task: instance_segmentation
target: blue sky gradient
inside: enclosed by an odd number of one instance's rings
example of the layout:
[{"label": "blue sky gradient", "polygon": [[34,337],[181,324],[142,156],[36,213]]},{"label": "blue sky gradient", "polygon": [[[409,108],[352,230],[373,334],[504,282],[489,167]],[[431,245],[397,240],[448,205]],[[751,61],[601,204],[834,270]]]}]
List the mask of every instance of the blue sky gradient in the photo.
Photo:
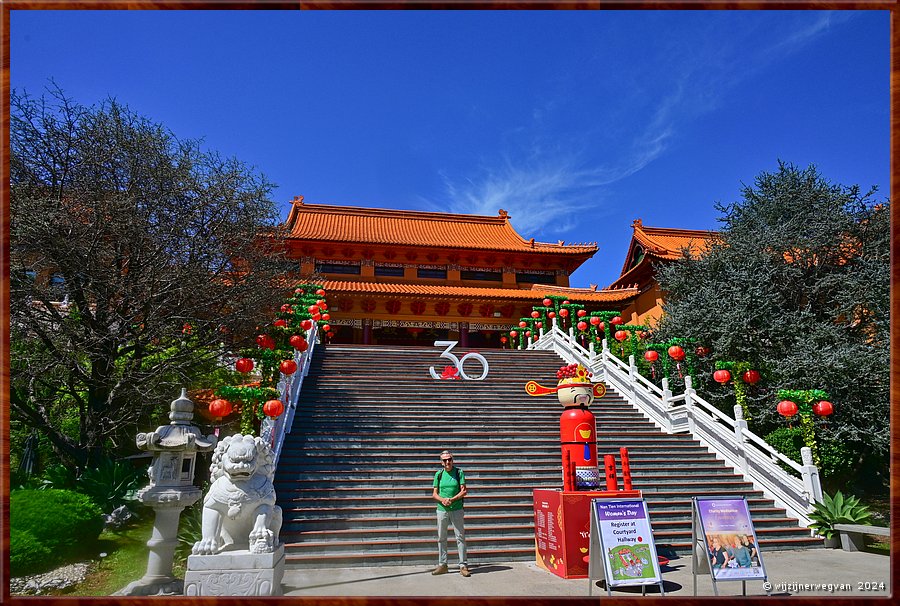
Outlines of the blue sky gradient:
[{"label": "blue sky gradient", "polygon": [[813,163],[832,181],[878,187],[885,198],[889,188],[889,13],[885,11],[623,11],[608,12],[524,11],[334,11],[11,11],[11,81],[14,88],[39,95],[51,77],[77,101],[90,105],[111,96],[170,128],[179,137],[203,138],[207,147],[251,163],[279,186],[274,195],[286,215],[291,197],[302,194],[307,202],[496,215],[504,207],[522,236],[545,241],[598,242],[600,251],[571,277],[573,286],[609,285],[620,273],[635,217],[648,226],[716,229],[715,203],[738,200],[741,186],[764,170],[775,170],[779,159],[803,166]]}]

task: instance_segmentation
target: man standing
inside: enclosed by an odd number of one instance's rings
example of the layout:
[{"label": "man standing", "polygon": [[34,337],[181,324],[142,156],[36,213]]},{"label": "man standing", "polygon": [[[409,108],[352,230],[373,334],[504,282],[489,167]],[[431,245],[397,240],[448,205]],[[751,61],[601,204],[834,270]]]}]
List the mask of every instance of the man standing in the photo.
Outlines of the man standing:
[{"label": "man standing", "polygon": [[440,455],[442,469],[435,474],[433,485],[433,498],[438,502],[437,513],[439,560],[438,566],[432,571],[433,576],[448,572],[447,557],[448,526],[452,524],[457,545],[460,567],[460,574],[465,577],[469,577],[470,573],[467,566],[463,506],[463,500],[467,493],[464,474],[462,470],[454,467],[452,454],[448,450],[444,450]]}]

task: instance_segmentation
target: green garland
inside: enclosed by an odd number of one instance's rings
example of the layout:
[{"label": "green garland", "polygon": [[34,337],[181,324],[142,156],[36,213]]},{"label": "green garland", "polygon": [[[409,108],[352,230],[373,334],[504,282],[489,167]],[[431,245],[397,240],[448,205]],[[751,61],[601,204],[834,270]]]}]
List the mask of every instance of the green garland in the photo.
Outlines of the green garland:
[{"label": "green garland", "polygon": [[813,420],[813,403],[823,400],[828,400],[830,396],[823,390],[818,389],[804,390],[789,390],[783,389],[777,391],[777,397],[782,400],[789,400],[797,404],[800,417],[801,431],[804,443],[811,450],[813,461],[817,467],[821,467],[821,462],[815,437],[815,424]]},{"label": "green garland", "polygon": [[751,417],[749,407],[747,400],[747,387],[742,377],[743,373],[751,369],[752,365],[748,362],[716,361],[715,366],[716,370],[728,370],[732,376],[732,382],[734,387],[736,403],[741,407],[745,421],[750,421]]}]

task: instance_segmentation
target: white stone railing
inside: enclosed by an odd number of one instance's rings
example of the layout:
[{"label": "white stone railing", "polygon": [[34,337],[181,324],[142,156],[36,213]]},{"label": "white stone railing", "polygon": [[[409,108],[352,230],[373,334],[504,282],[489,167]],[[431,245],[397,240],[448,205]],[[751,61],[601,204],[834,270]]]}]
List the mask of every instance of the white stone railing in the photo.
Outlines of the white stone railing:
[{"label": "white stone railing", "polygon": [[[669,389],[665,378],[661,389],[639,374],[632,355],[627,364],[613,354],[604,339],[601,353],[596,353],[592,342],[587,350],[579,344],[571,328],[567,334],[559,328],[554,317],[550,331],[541,330],[539,340],[529,345],[528,349],[553,351],[568,363],[580,363],[591,369],[595,376],[620,393],[633,405],[667,433],[689,433],[765,493],[805,526],[813,522],[808,516],[815,502],[822,501],[822,487],[809,448],[801,448],[802,466],[785,456],[748,429],[740,406],[734,406],[734,420],[699,396],[693,388],[690,376],[685,376],[685,393],[675,396]],[[786,471],[780,464],[787,466],[793,473]]]},{"label": "white stone railing", "polygon": [[275,458],[275,466],[277,467],[285,437],[291,430],[298,401],[304,379],[307,376],[318,337],[319,326],[315,323],[307,335],[308,349],[302,353],[295,350],[294,359],[299,369],[287,378],[283,376],[277,387],[280,393],[281,400],[285,407],[285,411],[275,419],[268,417],[264,418],[261,425],[260,436],[272,446]]}]

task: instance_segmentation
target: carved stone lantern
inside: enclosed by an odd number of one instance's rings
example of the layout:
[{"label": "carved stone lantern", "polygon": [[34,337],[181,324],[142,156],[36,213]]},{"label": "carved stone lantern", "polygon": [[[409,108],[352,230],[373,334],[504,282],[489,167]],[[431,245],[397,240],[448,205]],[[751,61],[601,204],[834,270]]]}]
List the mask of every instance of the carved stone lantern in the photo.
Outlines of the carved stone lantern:
[{"label": "carved stone lantern", "polygon": [[193,480],[197,453],[211,451],[216,447],[217,439],[214,435],[204,436],[199,428],[192,424],[194,404],[186,395],[186,390],[182,389],[181,396],[170,404],[170,424],[158,427],[154,432],[136,434],[137,448],[153,453],[153,461],[148,472],[150,484],[138,492],[137,499],[155,510],[155,519],[151,537],[147,544],[150,551],[145,577],[131,583],[115,595],[180,595],[183,591],[183,581],[174,577],[172,568],[175,550],[178,544],[177,534],[180,516],[183,509],[195,503],[201,497],[201,489],[193,485]]}]

